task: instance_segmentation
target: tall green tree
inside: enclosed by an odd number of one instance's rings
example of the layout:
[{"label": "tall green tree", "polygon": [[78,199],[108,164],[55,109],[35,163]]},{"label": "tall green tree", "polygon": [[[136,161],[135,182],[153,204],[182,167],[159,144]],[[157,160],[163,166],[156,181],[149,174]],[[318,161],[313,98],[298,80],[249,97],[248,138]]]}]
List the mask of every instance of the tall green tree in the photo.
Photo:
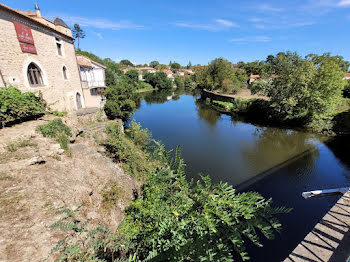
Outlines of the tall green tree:
[{"label": "tall green tree", "polygon": [[158,66],[160,63],[157,61],[151,61],[149,65],[149,66],[154,68]]},{"label": "tall green tree", "polygon": [[296,53],[288,52],[286,53],[279,53],[272,61],[275,77],[266,77],[254,82],[252,89],[253,92],[260,92],[270,97],[271,106],[280,120],[298,120],[307,123],[317,120],[331,118],[335,108],[340,101],[342,91],[344,87],[344,82],[342,79],[344,76],[344,70],[343,61],[331,56],[327,54],[320,56],[314,55],[303,58]]},{"label": "tall green tree", "polygon": [[172,62],[170,66],[171,68],[172,69],[176,71],[180,69],[181,67],[181,65],[179,63],[175,62],[173,64]]},{"label": "tall green tree", "polygon": [[163,89],[171,89],[173,86],[173,82],[169,79],[167,77],[166,73],[162,72],[158,72],[154,73],[146,73],[144,76],[144,80],[147,84],[148,83],[154,87],[152,88]]},{"label": "tall green tree", "polygon": [[74,24],[72,31],[73,37],[78,40],[78,51],[80,48],[80,39],[84,39],[86,35],[85,36],[85,32],[81,28],[79,24]]},{"label": "tall green tree", "polygon": [[121,65],[127,66],[134,67],[134,64],[128,60],[126,59],[124,59],[119,62]]},{"label": "tall green tree", "polygon": [[109,119],[114,119],[119,118],[124,121],[128,121],[131,115],[136,108],[136,104],[134,100],[133,90],[133,86],[128,83],[124,81],[114,86],[108,86],[104,94],[106,98],[106,103],[104,109],[106,114]]},{"label": "tall green tree", "polygon": [[138,82],[139,72],[136,70],[129,70],[129,71],[125,73],[125,77],[126,76],[128,81],[132,84],[134,84]]},{"label": "tall green tree", "polygon": [[221,58],[217,58],[212,61],[207,67],[205,67],[203,71],[199,73],[199,86],[206,89],[211,90],[216,90],[222,88],[224,80],[228,79],[237,84],[242,84],[246,83],[247,77],[244,70],[239,68],[234,68],[232,63],[225,59]]}]

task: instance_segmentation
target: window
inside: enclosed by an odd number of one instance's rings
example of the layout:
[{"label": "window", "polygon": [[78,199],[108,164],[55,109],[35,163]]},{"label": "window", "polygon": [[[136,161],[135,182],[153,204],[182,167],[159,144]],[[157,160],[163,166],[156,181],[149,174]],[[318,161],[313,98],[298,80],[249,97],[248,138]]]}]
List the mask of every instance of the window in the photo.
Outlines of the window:
[{"label": "window", "polygon": [[65,80],[69,79],[68,78],[67,75],[67,69],[64,65],[63,67],[63,75]]},{"label": "window", "polygon": [[62,56],[62,45],[60,43],[56,43],[58,54],[60,56]]},{"label": "window", "polygon": [[40,69],[33,63],[31,63],[28,67],[27,74],[28,80],[30,84],[30,86],[34,87],[38,87],[43,86],[43,82]]},{"label": "window", "polygon": [[98,89],[96,88],[92,88],[94,89],[90,89],[90,92],[91,96],[97,96],[98,94]]}]

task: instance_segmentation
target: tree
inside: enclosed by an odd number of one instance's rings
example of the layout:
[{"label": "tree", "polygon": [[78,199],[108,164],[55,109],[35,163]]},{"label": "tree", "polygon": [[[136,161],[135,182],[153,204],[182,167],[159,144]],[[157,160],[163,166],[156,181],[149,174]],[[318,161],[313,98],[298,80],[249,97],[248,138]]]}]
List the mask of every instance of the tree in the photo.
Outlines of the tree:
[{"label": "tree", "polygon": [[173,82],[169,79],[167,77],[166,73],[162,72],[150,73],[149,72],[144,75],[144,81],[147,83],[151,84],[153,87],[153,88],[162,89],[169,89],[173,87]]},{"label": "tree", "polygon": [[185,81],[184,82],[185,88],[192,88],[192,81],[190,77],[186,77]]},{"label": "tree", "polygon": [[158,66],[159,64],[159,62],[157,61],[151,61],[149,65],[149,66],[154,68]]},{"label": "tree", "polygon": [[175,62],[170,65],[172,67],[170,68],[176,71],[180,69],[181,67],[181,65],[179,63]]},{"label": "tree", "polygon": [[192,67],[192,64],[190,60],[186,68],[189,69]]},{"label": "tree", "polygon": [[134,64],[128,60],[126,59],[122,60],[119,62],[121,65],[127,66],[134,67]]},{"label": "tree", "polygon": [[115,86],[109,86],[104,93],[106,99],[106,103],[104,109],[106,114],[109,119],[114,119],[119,118],[127,122],[130,118],[131,113],[135,110],[136,106],[133,96],[133,87],[125,81],[120,83]]},{"label": "tree", "polygon": [[182,77],[178,76],[176,76],[175,79],[175,83],[176,87],[180,89],[185,87],[184,81]]},{"label": "tree", "polygon": [[81,29],[79,24],[74,24],[74,26],[72,30],[73,37],[76,39],[78,39],[78,51],[80,48],[80,39],[84,39],[85,37],[85,32]]},{"label": "tree", "polygon": [[245,71],[239,68],[234,68],[231,62],[222,58],[217,58],[210,63],[207,67],[205,67],[203,71],[199,73],[199,86],[206,89],[211,90],[216,90],[222,88],[224,79],[228,79],[235,83],[239,84],[243,84],[246,82],[247,78]]},{"label": "tree", "polygon": [[138,82],[139,72],[136,70],[129,70],[129,71],[125,73],[125,75],[131,84],[133,84],[133,85]]},{"label": "tree", "polygon": [[286,53],[279,53],[272,61],[276,78],[266,77],[254,82],[252,89],[253,93],[260,92],[270,97],[271,106],[279,120],[283,121],[288,120],[295,120],[300,121],[305,124],[324,119],[330,119],[336,106],[339,102],[341,98],[341,93],[344,87],[344,82],[342,79],[344,76],[344,63],[336,57],[333,57],[327,54],[320,56],[313,55],[303,58],[295,53],[288,52]]}]

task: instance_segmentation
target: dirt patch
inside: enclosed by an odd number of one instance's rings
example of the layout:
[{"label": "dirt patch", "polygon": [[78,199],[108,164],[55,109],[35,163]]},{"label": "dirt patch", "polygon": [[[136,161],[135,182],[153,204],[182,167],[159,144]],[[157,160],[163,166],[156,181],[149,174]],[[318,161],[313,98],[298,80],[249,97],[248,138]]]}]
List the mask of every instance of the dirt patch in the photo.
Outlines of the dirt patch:
[{"label": "dirt patch", "polygon": [[[74,208],[84,203],[81,213],[85,217],[106,224],[114,230],[123,217],[123,211],[133,196],[133,190],[139,188],[138,182],[126,175],[120,167],[102,155],[103,149],[94,141],[103,135],[104,125],[100,125],[83,136],[78,137],[75,144],[71,145],[72,158],[63,154],[57,142],[52,139],[42,137],[35,129],[55,117],[46,116],[38,120],[24,123],[0,130],[0,261],[41,261],[53,261],[49,255],[50,251],[63,236],[60,232],[51,231],[48,227],[58,219],[54,212],[63,207]],[[77,122],[75,117],[68,117],[63,120],[69,125],[74,125],[76,130],[86,128],[88,123]],[[107,196],[105,188],[109,188],[113,185],[117,185],[114,192]],[[113,204],[106,208],[104,201],[105,197],[113,199]],[[20,145],[14,150],[8,148],[9,143]]]}]

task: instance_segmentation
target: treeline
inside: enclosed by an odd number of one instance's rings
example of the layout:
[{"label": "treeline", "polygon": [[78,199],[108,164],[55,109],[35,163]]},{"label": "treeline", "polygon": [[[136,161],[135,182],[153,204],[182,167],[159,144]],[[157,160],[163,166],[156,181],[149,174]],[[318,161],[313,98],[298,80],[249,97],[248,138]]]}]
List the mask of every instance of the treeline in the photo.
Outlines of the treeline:
[{"label": "treeline", "polygon": [[[265,100],[252,99],[230,105],[225,105],[221,103],[215,103],[219,106],[226,107],[234,113],[241,113],[257,119],[265,124],[273,123],[278,125],[303,126],[309,127],[316,131],[324,131],[331,130],[333,125],[332,120],[336,114],[350,108],[350,102],[343,98],[349,95],[350,87],[350,81],[344,79],[350,64],[340,56],[332,56],[328,53],[322,55],[310,54],[304,57],[292,52],[279,53],[275,56],[269,55],[265,61],[259,61],[248,63],[241,62],[233,64],[222,58],[215,59],[207,66],[196,72],[197,87],[224,93],[237,93],[240,89],[250,87],[251,93],[267,97]],[[247,84],[250,74],[256,75],[254,81]]]}]

